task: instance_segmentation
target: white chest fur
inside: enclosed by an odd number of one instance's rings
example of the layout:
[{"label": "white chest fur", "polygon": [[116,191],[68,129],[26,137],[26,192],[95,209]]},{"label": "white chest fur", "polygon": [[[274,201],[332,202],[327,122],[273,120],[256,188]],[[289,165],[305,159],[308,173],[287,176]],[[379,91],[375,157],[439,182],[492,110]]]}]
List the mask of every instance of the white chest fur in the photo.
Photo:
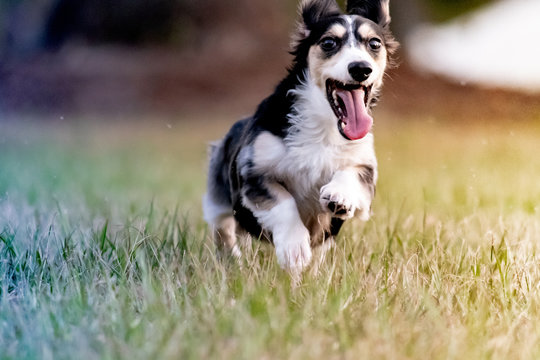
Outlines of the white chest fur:
[{"label": "white chest fur", "polygon": [[369,133],[364,139],[353,142],[346,142],[346,140],[339,144],[332,144],[322,139],[311,139],[300,132],[282,139],[266,132],[258,136],[253,145],[253,161],[256,169],[275,178],[277,181],[284,182],[296,198],[306,198],[317,196],[321,186],[328,182],[336,171],[354,166],[365,165],[376,167],[376,160],[373,145],[373,136]]}]

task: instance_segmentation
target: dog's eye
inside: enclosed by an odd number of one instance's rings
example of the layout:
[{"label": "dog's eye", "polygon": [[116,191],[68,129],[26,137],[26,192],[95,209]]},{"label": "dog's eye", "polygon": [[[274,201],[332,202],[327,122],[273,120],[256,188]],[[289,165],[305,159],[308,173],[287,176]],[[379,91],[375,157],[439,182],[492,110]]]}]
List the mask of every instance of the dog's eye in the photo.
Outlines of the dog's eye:
[{"label": "dog's eye", "polygon": [[336,39],[334,38],[325,38],[321,40],[319,44],[324,51],[331,51],[335,49],[338,45],[338,43]]},{"label": "dog's eye", "polygon": [[370,49],[374,50],[378,50],[380,49],[382,45],[381,40],[376,38],[373,38],[369,40],[368,44],[370,48]]}]

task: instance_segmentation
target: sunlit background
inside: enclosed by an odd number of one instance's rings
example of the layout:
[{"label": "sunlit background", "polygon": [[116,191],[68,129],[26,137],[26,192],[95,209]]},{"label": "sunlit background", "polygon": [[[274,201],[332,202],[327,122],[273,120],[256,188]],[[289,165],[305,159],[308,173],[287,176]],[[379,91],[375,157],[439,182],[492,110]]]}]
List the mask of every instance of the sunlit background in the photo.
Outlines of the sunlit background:
[{"label": "sunlit background", "polygon": [[374,132],[380,173],[373,217],[367,224],[350,221],[318,275],[307,275],[299,288],[290,289],[288,279],[275,263],[271,246],[256,244],[248,248],[242,268],[232,268],[218,261],[201,215],[201,198],[205,190],[207,143],[217,139],[240,117],[251,114],[285,74],[290,61],[288,36],[295,28],[297,0],[0,0],[0,359],[179,359],[278,359],[357,358],[361,354],[370,359],[522,359],[540,358],[539,282],[540,181],[540,25],[538,0],[391,0],[392,28],[402,45],[397,60],[400,65],[386,76],[382,100],[375,110]]}]

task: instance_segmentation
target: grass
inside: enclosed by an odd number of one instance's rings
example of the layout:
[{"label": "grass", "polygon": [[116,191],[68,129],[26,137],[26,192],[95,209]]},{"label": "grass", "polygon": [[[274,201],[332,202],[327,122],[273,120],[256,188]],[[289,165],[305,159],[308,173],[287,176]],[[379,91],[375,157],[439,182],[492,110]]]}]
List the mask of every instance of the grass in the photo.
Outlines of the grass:
[{"label": "grass", "polygon": [[205,142],[219,136],[228,124],[209,125],[206,121],[172,124],[157,119],[135,125],[49,125],[0,123],[0,359],[199,359],[204,358],[237,359],[327,358],[332,359],[528,359],[540,357],[539,234],[540,166],[538,138],[540,125],[533,123],[451,125],[428,120],[396,123],[382,117],[376,129],[380,174],[374,218],[367,223],[349,222],[317,276],[307,274],[296,289],[275,262],[271,247],[256,242],[248,248],[243,267],[217,261],[200,212],[200,198],[204,190]]}]

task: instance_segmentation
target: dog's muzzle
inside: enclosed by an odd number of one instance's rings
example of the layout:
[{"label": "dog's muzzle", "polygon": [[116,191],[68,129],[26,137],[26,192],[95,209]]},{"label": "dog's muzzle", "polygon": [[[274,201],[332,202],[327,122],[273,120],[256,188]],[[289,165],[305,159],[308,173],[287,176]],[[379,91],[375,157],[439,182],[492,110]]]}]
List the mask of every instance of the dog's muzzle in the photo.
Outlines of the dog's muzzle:
[{"label": "dog's muzzle", "polygon": [[338,121],[338,129],[343,137],[349,140],[358,140],[364,138],[370,131],[373,123],[373,119],[368,113],[367,107],[371,86],[365,86],[359,83],[353,84],[344,84],[336,80],[328,79],[326,82],[326,87],[327,97],[331,107]]}]

